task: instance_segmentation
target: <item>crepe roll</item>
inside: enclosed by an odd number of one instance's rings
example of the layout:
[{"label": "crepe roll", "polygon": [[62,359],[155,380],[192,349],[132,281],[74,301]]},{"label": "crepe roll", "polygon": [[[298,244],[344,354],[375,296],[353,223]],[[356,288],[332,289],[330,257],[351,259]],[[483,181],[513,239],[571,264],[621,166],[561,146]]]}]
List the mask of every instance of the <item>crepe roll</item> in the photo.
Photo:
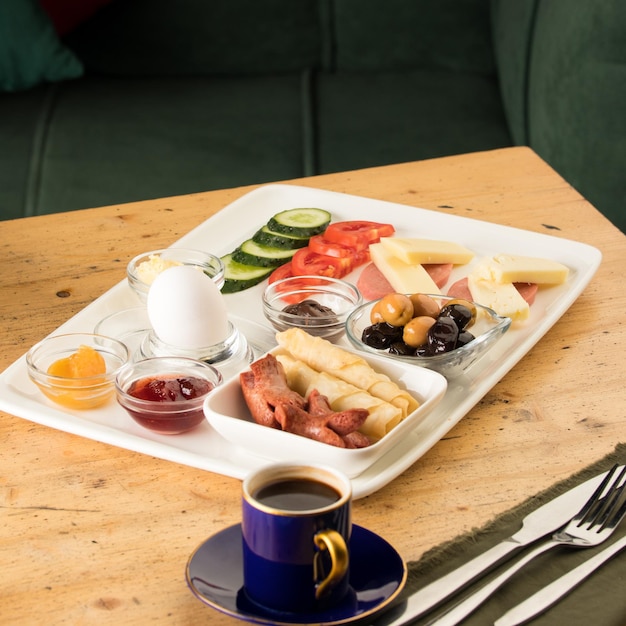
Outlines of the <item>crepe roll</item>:
[{"label": "crepe roll", "polygon": [[275,356],[283,366],[289,387],[307,398],[314,388],[322,395],[326,396],[333,411],[342,411],[359,408],[367,409],[369,414],[363,425],[359,428],[359,432],[374,440],[380,439],[399,423],[403,418],[402,409],[370,394],[366,391],[325,372],[320,372],[299,361],[289,354],[279,353]]},{"label": "crepe roll", "polygon": [[318,371],[323,371],[368,392],[372,395],[388,402],[401,409],[403,418],[420,406],[418,402],[407,391],[402,389],[387,376],[374,370],[363,358],[354,353],[345,350],[320,337],[315,337],[298,328],[291,328],[276,334],[278,345],[294,357]]}]

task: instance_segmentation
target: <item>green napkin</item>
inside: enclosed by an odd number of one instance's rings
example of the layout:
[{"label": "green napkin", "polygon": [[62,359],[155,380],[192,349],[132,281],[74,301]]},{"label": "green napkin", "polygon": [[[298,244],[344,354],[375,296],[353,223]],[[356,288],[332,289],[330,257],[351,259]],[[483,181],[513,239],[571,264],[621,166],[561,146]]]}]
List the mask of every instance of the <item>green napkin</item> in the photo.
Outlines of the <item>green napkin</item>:
[{"label": "green napkin", "polygon": [[[402,601],[406,596],[447,573],[518,531],[525,515],[560,494],[596,475],[609,469],[616,463],[626,464],[626,444],[619,444],[613,453],[570,478],[533,497],[478,530],[430,550],[418,561],[408,563],[409,576],[406,587],[398,600]],[[626,626],[626,550],[611,559],[572,592],[550,609],[530,622],[534,626],[554,625],[581,626]],[[482,626],[492,623],[506,611],[525,599],[537,590],[592,556],[626,533],[625,519],[609,539],[599,546],[585,549],[555,548],[538,557],[519,572],[478,609],[463,622],[463,626]],[[454,598],[451,602],[410,624],[425,625],[466,593],[481,586],[490,577],[485,577]],[[490,574],[491,578],[503,571],[507,566],[506,562]],[[516,557],[507,564],[515,562]]]}]

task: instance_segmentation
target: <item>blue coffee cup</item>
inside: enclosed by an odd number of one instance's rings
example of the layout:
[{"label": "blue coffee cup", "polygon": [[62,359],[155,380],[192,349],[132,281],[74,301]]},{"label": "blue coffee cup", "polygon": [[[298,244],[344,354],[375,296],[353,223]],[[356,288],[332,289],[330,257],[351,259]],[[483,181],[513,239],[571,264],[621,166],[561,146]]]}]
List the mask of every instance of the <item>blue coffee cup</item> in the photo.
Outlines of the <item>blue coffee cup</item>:
[{"label": "blue coffee cup", "polygon": [[283,463],[266,467],[246,477],[243,483],[242,508],[242,525],[244,592],[248,600],[266,609],[283,612],[310,612],[330,608],[344,599],[349,589],[349,556],[348,549],[351,531],[351,483],[345,475],[331,468]]}]

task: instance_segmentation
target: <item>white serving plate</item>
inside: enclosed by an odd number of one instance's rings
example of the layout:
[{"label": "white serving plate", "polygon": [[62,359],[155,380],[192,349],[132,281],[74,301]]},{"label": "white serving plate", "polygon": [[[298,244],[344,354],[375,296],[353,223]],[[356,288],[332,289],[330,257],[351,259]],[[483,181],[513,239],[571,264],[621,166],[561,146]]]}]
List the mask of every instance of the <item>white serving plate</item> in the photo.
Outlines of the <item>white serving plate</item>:
[{"label": "white serving plate", "polygon": [[[463,375],[451,381],[441,402],[408,434],[390,450],[352,480],[354,495],[359,498],[379,490],[413,464],[444,436],[549,330],[567,310],[591,280],[601,261],[601,251],[586,244],[522,230],[383,201],[293,185],[266,185],[246,194],[175,242],[173,246],[202,249],[220,255],[230,252],[235,245],[249,237],[276,212],[293,207],[317,206],[331,211],[334,221],[361,219],[393,223],[398,236],[443,239],[458,242],[474,251],[477,258],[504,252],[554,259],[569,266],[570,274],[566,284],[539,291],[528,321],[523,325],[514,325],[488,354]],[[114,403],[92,411],[69,411],[50,403],[28,379],[25,360],[23,355],[0,375],[0,409],[31,421],[106,443],[172,461],[241,479],[250,471],[268,463],[267,459],[251,455],[245,448],[231,444],[206,423],[190,433],[174,436],[157,435],[138,426]],[[274,334],[262,313],[261,296],[264,282],[252,289],[226,296],[228,310],[241,324],[240,329],[260,354],[275,345]],[[90,332],[103,317],[116,311],[140,304],[121,274],[119,283],[62,325],[55,332]],[[449,284],[469,273],[470,265],[453,270]],[[347,280],[356,281],[358,270]]]},{"label": "white serving plate", "polygon": [[[343,472],[351,478],[355,478],[395,446],[415,429],[441,400],[447,388],[447,380],[442,374],[379,356],[362,353],[363,357],[375,370],[388,376],[411,394],[421,405],[377,442],[368,447],[359,449],[344,449],[255,423],[245,403],[238,378],[233,378],[206,397],[204,405],[205,414],[211,426],[232,444],[246,448],[249,452],[272,461],[294,461],[327,464]],[[280,347],[270,351],[274,354],[282,352]]]}]

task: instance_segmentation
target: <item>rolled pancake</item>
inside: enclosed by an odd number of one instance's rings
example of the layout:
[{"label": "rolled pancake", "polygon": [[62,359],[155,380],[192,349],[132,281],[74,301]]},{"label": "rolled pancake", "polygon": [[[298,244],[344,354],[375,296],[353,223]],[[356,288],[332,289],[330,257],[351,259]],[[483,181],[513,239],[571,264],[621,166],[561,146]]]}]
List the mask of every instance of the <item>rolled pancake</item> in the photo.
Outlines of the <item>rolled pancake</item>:
[{"label": "rolled pancake", "polygon": [[325,372],[358,388],[368,391],[371,395],[390,403],[401,409],[403,418],[416,409],[420,404],[407,391],[402,389],[387,376],[374,370],[362,357],[341,348],[320,337],[315,337],[298,328],[291,328],[276,334],[278,345],[298,360],[302,361],[318,372]]},{"label": "rolled pancake", "polygon": [[320,372],[310,367],[303,362],[286,353],[277,353],[276,358],[282,365],[286,375],[288,386],[306,398],[313,389],[317,389],[319,393],[327,397],[331,408],[335,411],[340,411],[357,408],[368,409],[369,415],[358,431],[374,440],[380,439],[403,419],[402,409],[376,397],[366,391],[325,372]]}]

